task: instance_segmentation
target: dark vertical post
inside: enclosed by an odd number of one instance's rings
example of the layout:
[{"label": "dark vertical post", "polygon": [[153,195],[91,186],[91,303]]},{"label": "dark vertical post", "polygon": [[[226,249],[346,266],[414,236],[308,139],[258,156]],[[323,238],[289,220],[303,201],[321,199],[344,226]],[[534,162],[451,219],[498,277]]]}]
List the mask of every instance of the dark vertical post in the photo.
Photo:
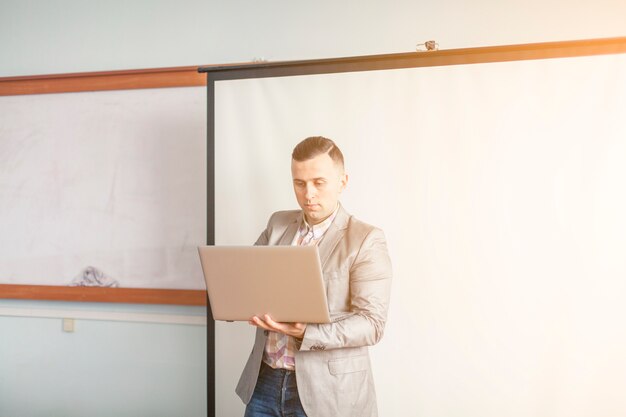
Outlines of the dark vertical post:
[{"label": "dark vertical post", "polygon": [[[209,72],[207,75],[207,220],[207,245],[215,245],[215,138],[214,85],[214,81]],[[212,314],[209,300],[207,299],[207,409],[208,417],[215,417],[216,413],[215,382],[215,323]]]}]

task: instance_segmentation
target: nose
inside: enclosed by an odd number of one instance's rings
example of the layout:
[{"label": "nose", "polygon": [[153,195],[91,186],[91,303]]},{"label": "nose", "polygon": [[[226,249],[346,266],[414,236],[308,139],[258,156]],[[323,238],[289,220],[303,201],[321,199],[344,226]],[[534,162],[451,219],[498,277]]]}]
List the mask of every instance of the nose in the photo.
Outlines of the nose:
[{"label": "nose", "polygon": [[316,190],[313,184],[308,184],[306,185],[305,198],[308,200],[312,200],[316,195]]}]

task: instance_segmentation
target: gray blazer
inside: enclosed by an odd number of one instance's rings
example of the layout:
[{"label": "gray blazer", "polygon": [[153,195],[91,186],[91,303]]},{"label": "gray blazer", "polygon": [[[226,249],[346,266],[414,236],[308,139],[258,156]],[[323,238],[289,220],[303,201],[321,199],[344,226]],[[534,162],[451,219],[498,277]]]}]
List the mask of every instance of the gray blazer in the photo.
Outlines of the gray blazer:
[{"label": "gray blazer", "polygon": [[[382,338],[388,309],[392,271],[384,235],[381,230],[357,220],[340,207],[336,217],[319,245],[319,250],[331,319],[330,324],[308,324],[301,346],[295,357],[298,391],[304,409],[308,417],[377,416],[375,391],[367,346],[374,345]],[[257,240],[256,245],[290,245],[302,220],[302,211],[279,211],[272,215],[265,230]],[[262,329],[257,329],[254,346],[235,390],[246,405],[251,399],[257,380],[267,335]]]}]

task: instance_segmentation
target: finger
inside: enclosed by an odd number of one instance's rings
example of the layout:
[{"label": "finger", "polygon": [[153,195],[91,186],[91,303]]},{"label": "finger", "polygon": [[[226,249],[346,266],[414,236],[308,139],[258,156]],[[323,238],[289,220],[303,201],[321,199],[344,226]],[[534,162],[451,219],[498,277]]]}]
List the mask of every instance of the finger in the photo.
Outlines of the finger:
[{"label": "finger", "polygon": [[274,321],[270,316],[266,314],[263,320],[267,326],[268,326],[274,331],[276,331],[287,334],[291,330],[290,327],[290,323],[286,323],[278,322]]},{"label": "finger", "polygon": [[280,326],[281,323],[279,323],[275,321],[267,314],[265,314],[263,318],[264,322],[271,326],[275,327]]},{"label": "finger", "polygon": [[251,320],[253,325],[262,328],[266,330],[272,330],[263,320],[256,316],[254,316]]}]

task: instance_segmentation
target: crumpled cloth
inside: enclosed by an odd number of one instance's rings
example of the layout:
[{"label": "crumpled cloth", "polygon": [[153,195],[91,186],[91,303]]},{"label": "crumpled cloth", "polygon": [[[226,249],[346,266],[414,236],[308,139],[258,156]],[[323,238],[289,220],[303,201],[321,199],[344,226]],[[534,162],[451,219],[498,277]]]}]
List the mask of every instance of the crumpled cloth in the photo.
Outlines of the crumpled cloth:
[{"label": "crumpled cloth", "polygon": [[119,283],[114,279],[108,276],[103,272],[96,268],[92,266],[88,266],[77,276],[74,278],[70,284],[70,286],[99,287],[119,287]]}]

